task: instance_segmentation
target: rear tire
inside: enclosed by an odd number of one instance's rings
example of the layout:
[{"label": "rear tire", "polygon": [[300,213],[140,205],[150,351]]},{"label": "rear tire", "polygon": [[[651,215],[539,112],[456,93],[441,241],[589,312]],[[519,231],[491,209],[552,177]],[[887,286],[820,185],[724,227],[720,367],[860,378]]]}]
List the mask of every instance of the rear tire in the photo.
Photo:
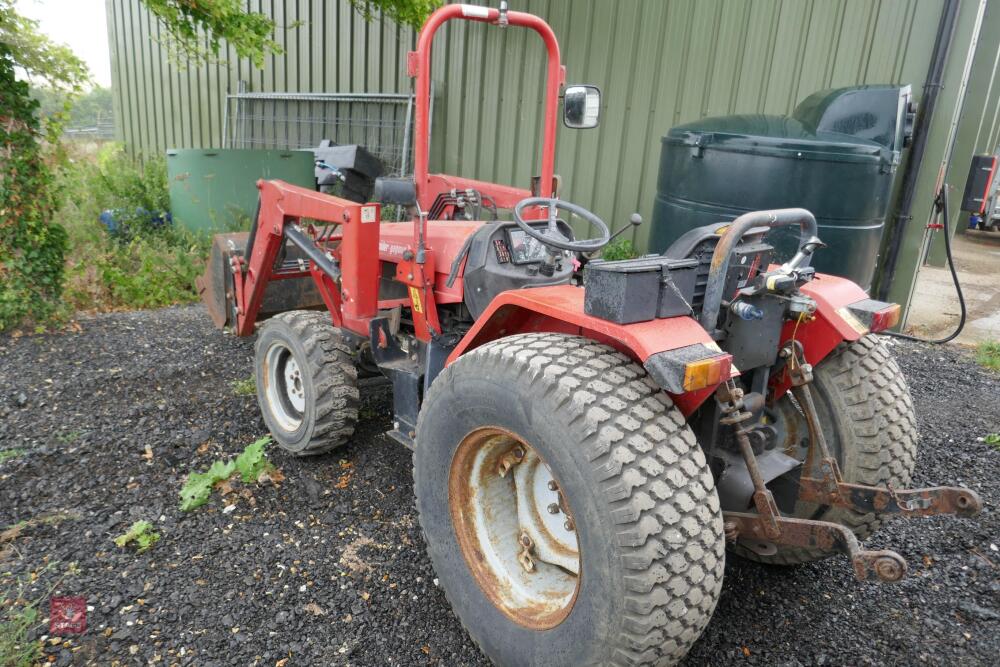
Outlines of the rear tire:
[{"label": "rear tire", "polygon": [[[680,660],[700,635],[714,611],[722,583],[725,551],[720,505],[705,457],[681,414],[642,369],[625,356],[592,340],[559,334],[528,334],[508,337],[476,349],[449,366],[432,384],[420,413],[414,457],[417,505],[430,556],[447,598],[471,636],[494,662],[505,665],[670,665]],[[487,458],[496,438],[510,437],[507,452],[519,442],[545,463],[575,525],[578,577],[554,564],[539,562],[537,572],[526,575],[510,563],[509,548],[531,514],[520,505],[522,492],[545,509],[545,483],[519,487],[515,469],[508,485],[494,472],[498,458]],[[541,614],[525,593],[543,573],[559,586],[542,585],[540,597],[549,610]],[[485,462],[465,485],[471,448]],[[499,503],[516,497],[514,512]],[[476,493],[486,511],[475,514]],[[466,525],[492,526],[477,534]],[[530,455],[516,466],[528,466]]]},{"label": "rear tire", "polygon": [[[814,368],[814,382],[810,386],[823,432],[833,455],[837,457],[845,482],[899,489],[909,486],[915,462],[918,436],[912,401],[902,372],[887,349],[875,336],[867,335],[854,342],[843,344]],[[861,541],[875,534],[882,523],[874,513],[863,514],[845,508],[820,506],[799,501],[792,516],[838,523],[850,528]],[[778,547],[776,553],[764,555],[738,543],[731,548],[736,554],[759,562],[790,565],[820,560],[834,554],[806,548]],[[798,432],[807,433],[804,417]]]},{"label": "rear tire", "polygon": [[353,434],[358,417],[359,397],[353,351],[340,332],[330,321],[328,314],[315,311],[288,311],[267,320],[261,328],[255,346],[255,372],[257,395],[263,418],[275,441],[284,449],[298,456],[307,456],[325,453],[347,442]]}]

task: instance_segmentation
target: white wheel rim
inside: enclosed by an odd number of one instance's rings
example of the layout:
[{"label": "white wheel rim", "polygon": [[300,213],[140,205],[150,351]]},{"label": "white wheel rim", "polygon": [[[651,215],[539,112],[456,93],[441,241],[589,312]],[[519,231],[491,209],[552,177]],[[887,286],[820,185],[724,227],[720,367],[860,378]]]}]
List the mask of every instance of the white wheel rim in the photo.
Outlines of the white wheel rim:
[{"label": "white wheel rim", "polygon": [[[452,463],[449,479],[449,505],[459,544],[469,568],[480,587],[497,608],[517,623],[533,629],[547,629],[562,623],[574,604],[580,583],[581,556],[571,512],[550,469],[535,449],[513,434],[498,428],[484,428],[469,434],[460,444]],[[506,467],[503,462],[518,461]]]},{"label": "white wheel rim", "polygon": [[264,381],[265,385],[263,394],[269,411],[284,430],[295,431],[302,423],[306,405],[304,381],[301,369],[290,348],[279,341],[271,344],[264,356]]}]

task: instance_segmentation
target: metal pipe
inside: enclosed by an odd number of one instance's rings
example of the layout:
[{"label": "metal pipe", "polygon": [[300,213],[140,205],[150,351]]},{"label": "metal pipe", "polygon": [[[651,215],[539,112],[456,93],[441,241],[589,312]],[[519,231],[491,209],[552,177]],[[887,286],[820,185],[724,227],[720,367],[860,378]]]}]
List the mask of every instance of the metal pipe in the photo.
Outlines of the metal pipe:
[{"label": "metal pipe", "polygon": [[817,224],[813,215],[801,207],[750,212],[739,216],[728,226],[716,245],[711,262],[701,314],[701,325],[711,334],[715,331],[721,306],[726,278],[733,249],[743,236],[753,228],[764,227],[772,229],[796,224],[800,226],[800,240],[799,249],[794,258],[783,266],[789,270],[807,265],[814,248],[821,243],[817,235]]},{"label": "metal pipe", "polygon": [[285,237],[301,249],[308,258],[317,265],[318,268],[335,282],[339,281],[341,277],[341,271],[326,255],[320,248],[316,246],[312,239],[305,235],[297,225],[287,224],[284,229]]},{"label": "metal pipe", "polygon": [[904,170],[898,208],[894,215],[895,221],[889,233],[886,261],[879,274],[878,289],[878,298],[885,301],[891,288],[906,228],[910,220],[916,192],[916,185],[927,144],[931,121],[937,104],[939,91],[943,86],[943,74],[956,29],[960,0],[946,0],[939,22],[932,55],[923,89],[923,94],[913,133],[913,144]]}]

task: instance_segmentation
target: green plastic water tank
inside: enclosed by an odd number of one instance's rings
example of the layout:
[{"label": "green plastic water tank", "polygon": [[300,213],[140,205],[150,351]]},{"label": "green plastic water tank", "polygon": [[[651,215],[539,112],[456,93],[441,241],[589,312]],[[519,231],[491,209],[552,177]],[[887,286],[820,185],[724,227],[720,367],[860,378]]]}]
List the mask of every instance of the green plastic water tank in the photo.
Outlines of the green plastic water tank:
[{"label": "green plastic water tank", "polygon": [[278,179],[315,190],[314,157],[312,151],[236,149],[169,149],[166,154],[171,211],[174,222],[190,230],[210,232],[231,231],[248,228],[245,224],[255,213],[257,201],[257,179]]},{"label": "green plastic water tank", "polygon": [[[748,211],[790,207],[805,207],[817,217],[820,238],[830,246],[815,253],[813,263],[818,271],[845,276],[868,290],[873,279],[895,172],[910,124],[908,86],[866,86],[818,92],[804,100],[790,116],[742,115],[708,118],[673,128],[663,139],[650,240],[650,252],[662,252],[677,238],[694,227],[732,219]],[[777,247],[779,259],[790,258],[796,248],[797,230],[783,229],[770,234],[769,241]]]}]

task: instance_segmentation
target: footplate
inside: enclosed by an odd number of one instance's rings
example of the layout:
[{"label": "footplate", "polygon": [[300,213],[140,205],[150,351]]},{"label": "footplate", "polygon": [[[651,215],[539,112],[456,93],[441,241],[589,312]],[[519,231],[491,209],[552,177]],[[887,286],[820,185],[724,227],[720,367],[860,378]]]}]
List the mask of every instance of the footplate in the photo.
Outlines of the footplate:
[{"label": "footplate", "polygon": [[724,512],[724,527],[727,538],[733,541],[741,539],[765,542],[776,542],[782,545],[817,549],[828,552],[837,551],[850,557],[856,578],[863,581],[874,578],[880,581],[890,583],[899,581],[905,576],[907,568],[905,561],[898,553],[890,550],[863,550],[854,534],[846,527],[836,523],[785,517],[775,517],[781,534],[776,540],[769,536],[770,520],[758,514],[731,512]]}]

